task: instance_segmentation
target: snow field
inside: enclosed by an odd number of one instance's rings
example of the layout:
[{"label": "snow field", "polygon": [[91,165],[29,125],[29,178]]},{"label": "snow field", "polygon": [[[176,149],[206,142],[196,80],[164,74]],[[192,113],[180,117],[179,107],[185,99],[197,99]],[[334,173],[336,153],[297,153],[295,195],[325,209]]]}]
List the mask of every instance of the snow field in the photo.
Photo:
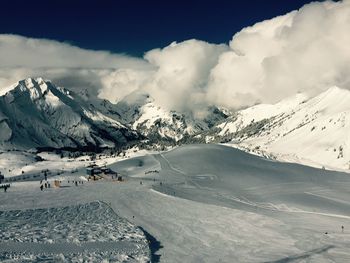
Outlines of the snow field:
[{"label": "snow field", "polygon": [[100,202],[93,202],[84,204],[62,207],[45,208],[21,210],[0,211],[0,261],[20,262],[56,261],[63,262],[101,262],[106,259],[109,262],[129,262],[134,260],[138,262],[148,262],[149,256],[148,243],[142,231],[138,228],[124,219],[116,215],[110,207],[104,203]]}]

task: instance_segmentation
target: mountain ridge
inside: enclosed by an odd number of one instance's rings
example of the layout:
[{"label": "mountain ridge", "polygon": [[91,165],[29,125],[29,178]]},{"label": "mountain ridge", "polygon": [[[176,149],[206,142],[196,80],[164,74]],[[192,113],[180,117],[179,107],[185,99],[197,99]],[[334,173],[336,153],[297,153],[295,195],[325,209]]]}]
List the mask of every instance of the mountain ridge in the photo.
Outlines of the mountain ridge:
[{"label": "mountain ridge", "polygon": [[196,119],[192,115],[164,109],[158,105],[155,100],[146,93],[132,93],[123,100],[115,104],[105,100],[90,101],[67,89],[58,87],[42,78],[28,78],[0,91],[0,147],[5,148],[13,148],[26,149],[35,147],[76,148],[88,146],[114,148],[133,142],[141,148],[160,149],[188,143],[225,143],[249,152],[284,161],[298,162],[315,166],[346,170],[350,168],[350,116],[350,91],[335,86],[311,98],[300,93],[274,104],[260,104],[234,112],[214,106],[208,108],[208,116],[203,119]]},{"label": "mountain ridge", "polygon": [[235,117],[215,127],[216,136],[214,135],[207,140],[211,142],[227,142],[237,147],[259,154],[266,155],[280,160],[306,163],[314,166],[318,166],[341,169],[350,169],[350,146],[349,142],[350,138],[349,134],[350,126],[350,91],[336,87],[332,87],[317,96],[305,100],[302,96],[298,96],[293,99],[289,98],[292,103],[288,105],[281,111],[277,110],[281,103],[267,106],[273,114],[267,115],[256,120],[252,117],[259,115],[261,108],[253,107],[237,112]]},{"label": "mountain ridge", "polygon": [[0,97],[1,126],[7,132],[2,132],[0,137],[3,146],[11,146],[27,148],[34,147],[60,147],[105,146],[112,146],[115,144],[124,144],[129,141],[138,139],[139,135],[122,124],[104,115],[82,100],[71,91],[56,86],[49,81],[45,81],[41,78],[28,78],[20,81],[6,90]]}]

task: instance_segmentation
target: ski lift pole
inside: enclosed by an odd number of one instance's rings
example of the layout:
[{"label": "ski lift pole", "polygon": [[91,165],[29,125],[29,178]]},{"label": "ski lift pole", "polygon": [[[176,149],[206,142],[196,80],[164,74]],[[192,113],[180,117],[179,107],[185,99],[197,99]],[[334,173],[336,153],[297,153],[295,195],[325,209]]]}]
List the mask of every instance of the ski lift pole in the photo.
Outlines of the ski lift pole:
[{"label": "ski lift pole", "polygon": [[4,175],[1,174],[1,170],[0,172],[0,185],[2,182],[3,179],[4,181]]}]

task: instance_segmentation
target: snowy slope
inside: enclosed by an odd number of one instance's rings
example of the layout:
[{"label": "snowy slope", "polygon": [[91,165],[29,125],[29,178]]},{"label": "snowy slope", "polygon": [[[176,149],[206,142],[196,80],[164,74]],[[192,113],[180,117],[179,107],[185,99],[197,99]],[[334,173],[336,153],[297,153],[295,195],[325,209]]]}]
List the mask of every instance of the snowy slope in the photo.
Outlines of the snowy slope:
[{"label": "snowy slope", "polygon": [[296,96],[283,100],[275,105],[267,104],[260,104],[240,111],[231,116],[229,120],[217,126],[221,129],[219,135],[223,135],[227,133],[233,133],[238,131],[244,128],[249,125],[253,122],[258,122],[262,120],[267,119],[291,110],[298,106],[302,102],[306,100],[306,96],[302,94],[297,94]]},{"label": "snowy slope", "polygon": [[[318,262],[349,262],[350,258],[349,246],[350,198],[349,194],[350,180],[349,174],[312,168],[296,164],[284,163],[263,159],[223,145],[205,145],[186,145],[166,153],[138,157],[113,164],[113,169],[122,172],[126,180],[122,182],[114,182],[107,180],[84,182],[84,185],[39,190],[39,182],[14,182],[6,194],[0,190],[0,220],[11,216],[12,220],[4,225],[4,237],[0,237],[0,250],[7,241],[5,237],[18,238],[32,237],[26,234],[35,229],[35,236],[53,239],[54,243],[45,247],[61,252],[56,245],[58,241],[70,244],[68,251],[78,252],[87,247],[84,239],[90,236],[96,243],[98,236],[104,239],[118,236],[118,232],[127,237],[133,237],[133,242],[139,249],[137,255],[143,256],[144,238],[134,226],[140,226],[153,237],[149,246],[159,259],[151,262]],[[104,242],[95,244],[95,248],[77,257],[63,253],[68,262],[71,258],[78,259],[87,255],[95,257],[103,256],[114,248],[114,252],[120,252],[118,244]],[[111,207],[117,215],[132,223],[130,227],[124,227],[122,221],[117,221],[118,228],[113,227],[116,218],[107,207],[102,206],[95,210],[95,200],[100,200]],[[28,209],[36,216],[43,227],[36,228],[37,224],[31,220],[24,222],[22,215],[28,215]],[[27,248],[27,252],[42,252],[31,243]],[[22,244],[16,244],[14,248],[8,247],[6,252],[15,253]],[[20,225],[28,226],[21,231],[26,235],[18,235],[18,230]],[[148,169],[158,169],[160,173],[147,174]],[[77,243],[69,242],[81,237],[84,241]],[[86,172],[81,170],[81,174],[68,175],[78,178]],[[68,227],[61,228],[60,222],[65,222]],[[47,224],[46,219],[49,213],[51,223]],[[65,181],[65,177],[59,176],[60,180]],[[341,225],[345,226],[345,231],[341,230]],[[100,253],[95,253],[96,247]]]},{"label": "snowy slope", "polygon": [[282,160],[303,163],[320,167],[343,169],[349,169],[350,165],[349,129],[350,123],[350,92],[336,87],[331,88],[318,96],[308,99],[304,94],[299,94],[275,104],[260,104],[232,114],[217,107],[209,107],[207,116],[200,120],[192,115],[168,110],[161,107],[146,93],[136,92],[130,94],[116,104],[103,100],[94,99],[86,100],[72,92],[56,86],[48,81],[39,78],[23,80],[8,88],[1,90],[0,95],[0,147],[5,148],[60,147],[102,146],[121,145],[140,138],[138,133],[148,138],[151,143],[160,143],[164,140],[171,143],[177,142],[184,143],[193,142],[193,138],[208,142],[230,142],[236,147]]},{"label": "snowy slope", "polygon": [[315,97],[308,100],[300,94],[293,98],[290,98],[274,105],[258,105],[239,112],[228,121],[216,127],[217,139],[224,138],[225,141],[234,140],[237,146],[259,153],[265,153],[283,160],[306,163],[318,166],[322,166],[341,169],[349,169],[350,161],[350,137],[349,133],[350,127],[350,91],[333,87]]},{"label": "snowy slope", "polygon": [[45,81],[41,78],[32,79],[28,78],[17,83],[13,86],[2,91],[0,98],[0,142],[3,147],[17,147],[21,148],[42,147],[70,147],[93,146],[111,146],[123,144],[138,138],[137,133],[129,129],[117,121],[106,116],[68,90],[56,86],[49,81]]},{"label": "snowy slope", "polygon": [[[141,229],[115,214],[112,209],[102,202],[90,202],[92,203],[61,207],[8,211],[0,211],[0,218],[3,222],[0,226],[0,262],[95,262],[122,262],[134,260],[138,262],[149,262],[149,250],[147,241]],[[16,260],[9,261],[15,258]]]},{"label": "snowy slope", "polygon": [[228,116],[225,110],[214,107],[208,108],[208,112],[206,117],[202,119],[196,118],[189,113],[182,113],[172,110],[167,110],[156,104],[155,100],[146,93],[135,92],[130,94],[117,104],[113,106],[105,102],[104,104],[110,114],[115,115],[126,123],[130,124],[132,128],[138,131],[148,138],[158,140],[165,139],[169,139],[177,141],[181,140],[186,135],[193,135],[207,130],[219,122],[223,121]]},{"label": "snowy slope", "polygon": [[[345,187],[337,185],[339,183],[350,184],[349,174],[313,168],[297,164],[283,163],[269,160],[243,152],[233,148],[221,145],[185,145],[171,151],[157,156],[161,164],[161,175],[165,176],[165,181],[174,189],[179,188],[178,196],[195,198],[190,193],[197,192],[196,197],[198,201],[212,202],[236,207],[245,206],[258,206],[268,210],[299,211],[312,209],[313,212],[331,212],[344,215],[349,218],[350,212],[349,204],[341,202],[336,206],[321,199],[316,201],[314,197],[308,196],[307,191],[315,192],[324,194],[333,188],[337,188],[337,192],[332,195],[348,199],[348,191]],[[287,185],[296,186],[289,189]],[[201,192],[206,193],[202,197]],[[180,181],[186,184],[178,183]]]}]

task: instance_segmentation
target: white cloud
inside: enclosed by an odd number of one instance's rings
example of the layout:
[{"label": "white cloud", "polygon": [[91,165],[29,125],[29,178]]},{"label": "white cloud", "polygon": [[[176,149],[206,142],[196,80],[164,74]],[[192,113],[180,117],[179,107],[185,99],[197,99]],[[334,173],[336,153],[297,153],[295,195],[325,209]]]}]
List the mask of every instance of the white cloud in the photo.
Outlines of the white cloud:
[{"label": "white cloud", "polygon": [[152,75],[154,71],[150,70],[145,70],[123,69],[119,69],[117,70],[100,72],[101,84],[102,88],[99,91],[98,97],[107,99],[114,103],[118,102],[133,91],[140,90],[146,80]]},{"label": "white cloud", "polygon": [[117,68],[144,68],[149,65],[144,60],[124,55],[115,54],[105,51],[96,51],[83,49],[69,44],[51,40],[29,38],[16,35],[4,35],[0,35],[0,58],[1,56],[0,66],[11,68],[15,67],[30,68],[90,68],[94,69]]},{"label": "white cloud", "polygon": [[212,69],[208,90],[208,101],[231,107],[240,107],[250,105],[256,102],[275,102],[298,92],[304,92],[312,94],[316,94],[334,85],[350,89],[350,37],[348,33],[350,26],[350,1],[336,2],[321,2],[310,3],[299,10],[255,25],[244,29],[235,35],[230,43],[231,50],[221,55],[218,65]]},{"label": "white cloud", "polygon": [[234,35],[229,45],[217,45],[197,40],[190,40],[179,43],[175,42],[162,49],[155,49],[146,53],[144,59],[139,59],[107,52],[86,50],[63,43],[49,40],[33,39],[11,35],[0,35],[0,86],[6,86],[28,76],[41,76],[52,80],[63,86],[77,90],[87,89],[95,96],[109,99],[115,103],[131,92],[139,90],[148,93],[155,98],[156,102],[166,108],[195,113],[212,104],[234,108],[244,107],[260,102],[268,103],[277,101],[298,92],[318,93],[334,85],[344,88],[350,89],[350,4],[350,0],[340,2],[313,2],[296,11],[251,26]]},{"label": "white cloud", "polygon": [[156,49],[146,52],[145,59],[158,68],[156,72],[148,80],[143,89],[149,92],[152,97],[162,106],[168,109],[173,109],[183,111],[192,110],[206,102],[204,101],[209,74],[214,65],[216,65],[219,57],[223,52],[228,50],[227,45],[220,45],[210,44],[206,42],[195,40],[190,40],[179,43],[175,42],[163,49]]},{"label": "white cloud", "polygon": [[[98,94],[100,89],[110,88],[109,82],[104,79],[114,75],[120,76],[115,72],[124,71],[149,71],[152,67],[148,62],[143,59],[128,56],[120,54],[114,54],[104,51],[96,51],[83,49],[68,44],[50,40],[28,38],[16,35],[0,35],[0,87],[6,87],[22,79],[29,77],[43,77],[51,80],[57,84],[82,93],[86,90],[95,97]],[[121,92],[116,90],[113,93],[117,94]],[[118,80],[113,81],[118,83]],[[116,97],[117,95],[111,96]]]}]

